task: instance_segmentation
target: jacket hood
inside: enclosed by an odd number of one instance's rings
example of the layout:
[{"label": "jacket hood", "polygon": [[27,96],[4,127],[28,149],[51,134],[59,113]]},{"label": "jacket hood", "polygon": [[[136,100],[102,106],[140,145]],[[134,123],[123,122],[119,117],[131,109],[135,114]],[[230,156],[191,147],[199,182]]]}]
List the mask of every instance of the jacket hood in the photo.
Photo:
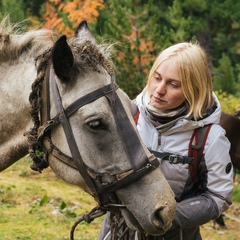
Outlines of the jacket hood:
[{"label": "jacket hood", "polygon": [[[221,106],[219,101],[217,97],[213,91],[213,94],[215,105],[208,111],[210,112],[207,116],[203,118],[198,120],[194,120],[186,118],[180,118],[171,128],[166,131],[167,134],[171,134],[175,132],[181,132],[191,130],[193,130],[197,128],[202,127],[206,125],[214,123],[218,124],[220,120],[221,114]],[[140,93],[134,101],[133,99],[133,105],[135,104],[136,106],[133,106],[134,109],[137,106],[142,115],[145,119],[146,121],[150,121],[149,120],[145,111],[145,108],[143,104],[143,93]]]}]

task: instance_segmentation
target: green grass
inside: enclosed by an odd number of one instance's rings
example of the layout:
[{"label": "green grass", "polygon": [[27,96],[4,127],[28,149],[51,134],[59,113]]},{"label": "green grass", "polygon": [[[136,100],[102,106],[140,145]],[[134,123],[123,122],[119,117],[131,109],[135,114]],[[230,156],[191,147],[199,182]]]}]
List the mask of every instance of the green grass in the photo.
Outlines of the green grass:
[{"label": "green grass", "polygon": [[[69,239],[71,228],[75,221],[80,218],[84,214],[89,212],[96,204],[92,197],[80,189],[74,186],[70,186],[55,176],[51,169],[44,170],[42,174],[33,171],[29,168],[30,162],[26,157],[0,174],[0,240],[13,240],[17,239],[26,240],[58,240]],[[87,239],[92,240],[97,238],[99,230],[103,217],[95,220],[90,224],[83,222],[76,228],[75,239],[85,240]]]},{"label": "green grass", "polygon": [[238,185],[240,184],[236,185],[234,190],[233,193],[233,197],[232,198],[234,202],[236,202],[240,203],[240,185]]},{"label": "green grass", "polygon": [[[55,176],[54,172],[49,168],[45,170],[40,174],[30,169],[31,160],[24,158],[6,170],[0,173],[0,240],[64,240],[69,239],[71,228],[75,221],[82,217],[82,215],[89,212],[96,204],[92,197],[77,187],[67,184]],[[200,228],[204,240],[240,240],[240,223],[232,219],[224,218],[229,230],[213,229],[211,221]],[[76,231],[74,235],[76,240],[96,240],[103,217],[100,217],[89,224],[84,222],[77,226]],[[240,185],[236,181],[233,197],[234,203],[227,212],[227,214],[239,219],[240,213]]]}]

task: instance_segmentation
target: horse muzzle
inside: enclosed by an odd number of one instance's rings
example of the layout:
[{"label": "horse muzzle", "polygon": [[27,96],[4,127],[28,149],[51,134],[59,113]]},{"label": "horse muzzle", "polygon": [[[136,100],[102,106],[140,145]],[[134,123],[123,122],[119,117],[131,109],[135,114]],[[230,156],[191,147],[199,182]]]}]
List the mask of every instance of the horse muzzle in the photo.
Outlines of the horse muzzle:
[{"label": "horse muzzle", "polygon": [[172,225],[172,218],[168,216],[172,214],[172,210],[167,207],[159,207],[161,208],[155,210],[152,214],[149,214],[149,216],[146,216],[145,219],[139,220],[136,219],[131,212],[126,209],[122,209],[121,211],[124,218],[129,228],[139,232],[146,233],[150,235],[156,236],[160,236],[164,234]]}]

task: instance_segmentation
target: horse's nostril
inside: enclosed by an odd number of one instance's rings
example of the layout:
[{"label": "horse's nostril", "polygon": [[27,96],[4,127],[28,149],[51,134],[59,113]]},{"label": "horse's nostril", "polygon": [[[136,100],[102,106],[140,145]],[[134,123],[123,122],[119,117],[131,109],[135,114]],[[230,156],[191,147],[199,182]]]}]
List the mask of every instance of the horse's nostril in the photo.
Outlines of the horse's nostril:
[{"label": "horse's nostril", "polygon": [[159,208],[153,213],[151,218],[152,222],[155,226],[155,227],[161,229],[159,228],[163,228],[164,224],[162,213],[164,209],[164,207],[161,207]]}]

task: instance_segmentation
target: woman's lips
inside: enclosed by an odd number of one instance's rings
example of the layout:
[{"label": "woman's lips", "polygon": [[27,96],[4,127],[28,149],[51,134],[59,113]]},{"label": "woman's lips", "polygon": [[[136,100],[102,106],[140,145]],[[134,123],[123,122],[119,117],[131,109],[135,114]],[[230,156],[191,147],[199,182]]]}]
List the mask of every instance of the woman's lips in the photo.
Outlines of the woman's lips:
[{"label": "woman's lips", "polygon": [[153,96],[154,97],[154,101],[157,102],[166,102],[166,101],[160,98]]}]

